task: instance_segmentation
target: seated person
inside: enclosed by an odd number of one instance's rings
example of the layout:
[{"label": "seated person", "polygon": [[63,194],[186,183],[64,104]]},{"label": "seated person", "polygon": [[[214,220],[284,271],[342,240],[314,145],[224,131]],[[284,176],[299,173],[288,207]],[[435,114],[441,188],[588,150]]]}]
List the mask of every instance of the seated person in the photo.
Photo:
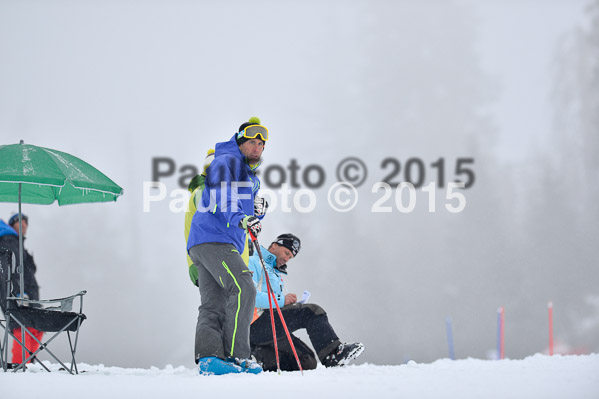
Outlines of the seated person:
[{"label": "seated person", "polygon": [[[287,263],[297,255],[300,249],[300,240],[292,234],[281,234],[267,249],[261,246],[261,252],[265,262],[270,284],[290,333],[305,328],[318,358],[325,367],[343,366],[359,356],[364,350],[363,343],[342,343],[333,329],[323,308],[315,304],[297,304],[297,296],[293,294],[283,295],[284,285],[281,275],[287,275]],[[276,362],[268,295],[267,285],[262,266],[256,250],[249,260],[249,267],[253,274],[253,279],[256,286],[256,307],[253,321],[250,327],[250,341],[252,352],[265,371],[276,371]],[[288,371],[300,370],[276,310],[276,304],[272,302],[281,370]],[[315,369],[318,364],[315,355],[308,345],[291,333],[292,340],[303,369]]]},{"label": "seated person", "polygon": [[[17,265],[20,264],[19,245],[19,233],[20,227],[18,214],[14,214],[8,221],[8,225],[0,220],[0,247],[4,247],[12,251],[16,258]],[[25,298],[33,300],[39,300],[39,286],[35,276],[37,269],[33,256],[28,252],[26,248],[23,248],[24,284],[24,294]],[[13,341],[12,352],[12,362],[17,364],[23,362],[21,345]],[[38,342],[27,333],[25,335],[25,347],[30,352],[35,352],[39,347]],[[15,273],[12,277],[13,281],[14,295],[20,295],[20,279],[19,275]],[[23,240],[25,240],[28,227],[28,217],[22,213],[22,232]],[[40,341],[43,336],[43,332],[30,327],[28,330]],[[21,327],[13,329],[12,333],[21,340]],[[26,357],[30,356],[26,351]]]}]

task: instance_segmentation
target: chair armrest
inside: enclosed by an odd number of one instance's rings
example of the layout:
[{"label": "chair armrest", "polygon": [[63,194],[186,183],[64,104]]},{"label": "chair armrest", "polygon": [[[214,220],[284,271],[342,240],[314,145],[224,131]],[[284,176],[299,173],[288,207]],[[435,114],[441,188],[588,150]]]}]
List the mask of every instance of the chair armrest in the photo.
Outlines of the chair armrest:
[{"label": "chair armrest", "polygon": [[[43,300],[44,299],[37,300],[27,299],[23,299],[19,297],[10,297],[6,299],[11,300],[15,300],[21,306],[28,306],[35,305],[31,307],[42,307],[47,310],[57,310],[63,312],[68,312],[72,310],[74,298],[75,300],[78,296],[80,299],[80,314],[82,311],[82,304],[83,296],[87,293],[86,289],[76,294],[67,297]],[[59,304],[55,306],[48,306],[52,304]]]}]

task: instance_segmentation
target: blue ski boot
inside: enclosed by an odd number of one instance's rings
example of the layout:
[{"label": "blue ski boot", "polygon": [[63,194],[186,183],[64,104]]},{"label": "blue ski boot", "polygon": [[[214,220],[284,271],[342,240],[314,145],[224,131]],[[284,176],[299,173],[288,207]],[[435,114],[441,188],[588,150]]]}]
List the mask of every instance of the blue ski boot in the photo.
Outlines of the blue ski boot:
[{"label": "blue ski boot", "polygon": [[221,359],[217,357],[204,357],[199,359],[198,363],[199,375],[220,375],[234,373],[239,373],[243,372],[243,368],[233,362],[226,361]]},{"label": "blue ski boot", "polygon": [[236,364],[241,367],[242,371],[246,373],[257,374],[262,373],[263,369],[260,364],[259,364],[252,358],[247,359],[243,359],[231,358],[230,361]]}]

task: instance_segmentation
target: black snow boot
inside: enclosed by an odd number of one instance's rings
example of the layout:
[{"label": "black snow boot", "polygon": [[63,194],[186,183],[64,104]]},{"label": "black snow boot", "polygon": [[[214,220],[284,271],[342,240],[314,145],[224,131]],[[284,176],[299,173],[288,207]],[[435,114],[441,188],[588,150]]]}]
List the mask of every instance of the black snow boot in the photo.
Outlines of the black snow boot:
[{"label": "black snow boot", "polygon": [[357,342],[355,343],[342,343],[326,357],[322,362],[323,366],[330,367],[343,366],[347,364],[352,360],[356,358],[361,355],[364,350],[364,344]]}]

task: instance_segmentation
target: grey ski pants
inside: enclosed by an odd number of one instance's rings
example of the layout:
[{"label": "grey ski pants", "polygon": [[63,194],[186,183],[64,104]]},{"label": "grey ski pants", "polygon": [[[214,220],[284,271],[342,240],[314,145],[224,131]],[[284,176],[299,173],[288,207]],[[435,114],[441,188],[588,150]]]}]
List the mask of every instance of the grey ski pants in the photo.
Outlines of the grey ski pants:
[{"label": "grey ski pants", "polygon": [[199,273],[199,289],[201,297],[201,302],[196,329],[195,346],[196,361],[200,358],[214,356],[224,359],[228,357],[245,358],[250,358],[249,330],[255,304],[256,291],[252,279],[252,274],[233,245],[224,243],[203,243],[190,248],[189,254]]}]

